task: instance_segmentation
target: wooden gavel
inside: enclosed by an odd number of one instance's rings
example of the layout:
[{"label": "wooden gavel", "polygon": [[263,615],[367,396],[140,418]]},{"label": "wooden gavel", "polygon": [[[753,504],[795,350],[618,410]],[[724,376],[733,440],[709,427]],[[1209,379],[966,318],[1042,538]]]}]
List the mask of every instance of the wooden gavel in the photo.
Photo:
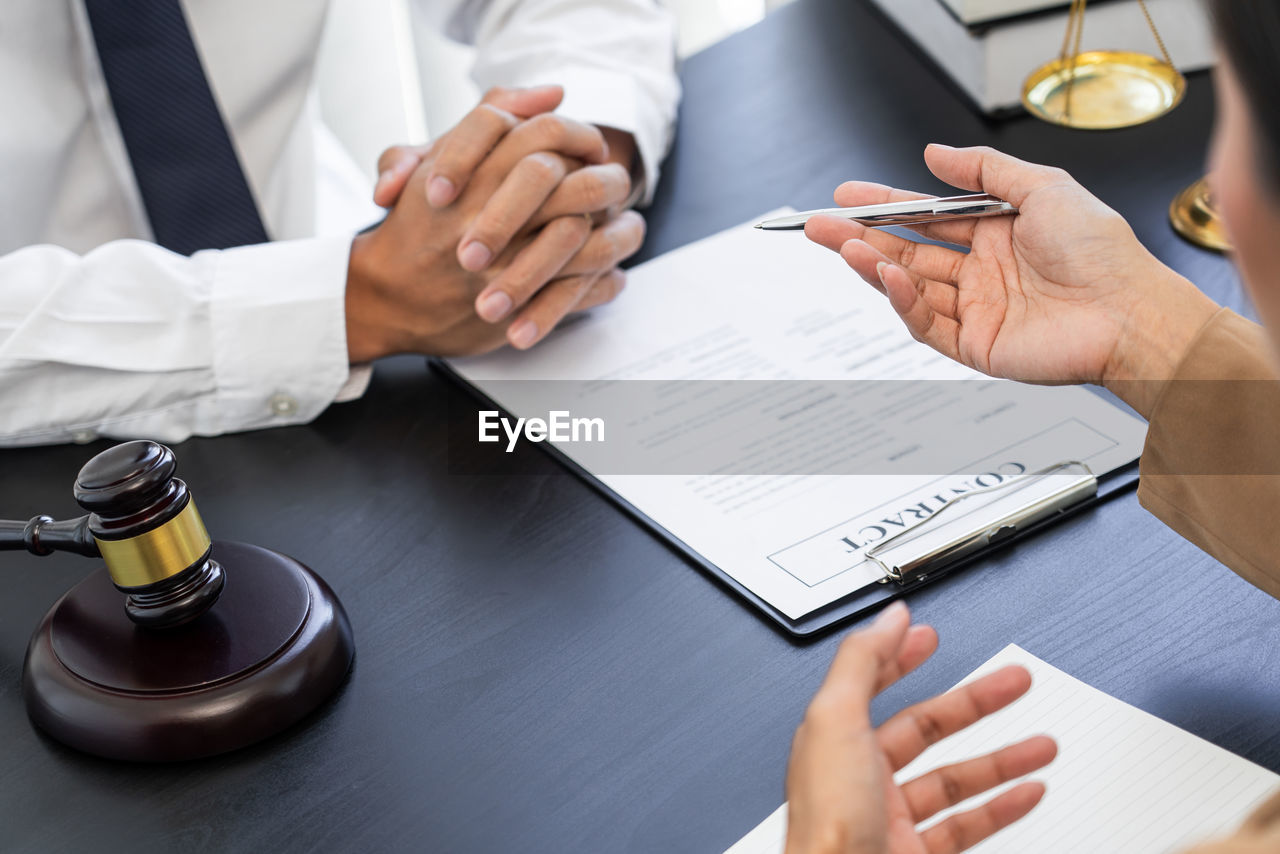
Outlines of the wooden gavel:
[{"label": "wooden gavel", "polygon": [[40,556],[62,550],[102,559],[103,563],[53,605],[33,633],[24,664],[23,689],[29,716],[41,730],[70,746],[105,757],[137,761],[185,760],[225,752],[262,740],[294,724],[341,688],[353,659],[354,645],[349,621],[336,595],[317,574],[287,555],[245,543],[211,540],[184,481],[175,477],[176,461],[172,450],[152,441],[133,441],[104,450],[81,468],[73,494],[88,515],[60,522],[42,514],[28,521],[0,521],[0,550],[25,550]]},{"label": "wooden gavel", "polygon": [[222,593],[225,577],[222,567],[211,558],[212,543],[185,482],[175,477],[176,461],[171,449],[151,441],[133,441],[113,447],[93,457],[81,470],[74,485],[74,497],[89,514],[60,522],[41,514],[26,522],[0,519],[0,550],[25,549],[38,556],[61,550],[102,559],[115,586],[126,595],[124,609],[133,623],[150,628],[168,628],[191,621],[209,609]]}]

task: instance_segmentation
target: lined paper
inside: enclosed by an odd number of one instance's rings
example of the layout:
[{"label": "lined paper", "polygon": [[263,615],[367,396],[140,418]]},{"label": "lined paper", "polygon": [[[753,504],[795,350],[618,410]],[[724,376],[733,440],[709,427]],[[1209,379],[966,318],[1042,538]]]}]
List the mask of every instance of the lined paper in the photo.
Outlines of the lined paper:
[{"label": "lined paper", "polygon": [[[1208,838],[1229,833],[1280,786],[1280,776],[1095,689],[1011,644],[963,681],[967,682],[1012,663],[1026,666],[1034,678],[1030,692],[1019,701],[925,752],[895,776],[901,782],[941,766],[983,754],[1036,734],[1051,734],[1060,746],[1055,763],[1030,777],[1047,783],[1047,795],[1028,817],[969,850],[981,854],[1072,854],[1083,851],[1122,851],[1132,854],[1173,854]],[[725,854],[782,854],[786,831],[785,803]],[[933,818],[932,823],[993,796],[989,793]]]}]

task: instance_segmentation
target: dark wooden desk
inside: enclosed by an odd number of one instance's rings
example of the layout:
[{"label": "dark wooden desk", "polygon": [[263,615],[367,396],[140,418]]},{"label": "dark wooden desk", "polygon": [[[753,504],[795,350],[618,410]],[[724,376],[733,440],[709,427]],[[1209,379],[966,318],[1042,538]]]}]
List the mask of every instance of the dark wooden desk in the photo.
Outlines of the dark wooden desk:
[{"label": "dark wooden desk", "polygon": [[[450,475],[443,412],[459,394],[413,358],[382,363],[365,398],[333,409],[307,427],[190,441],[178,447],[180,466],[215,537],[246,540],[290,553],[319,570],[344,599],[359,643],[354,673],[341,696],[294,732],[234,755],[175,767],[131,767],[76,755],[32,731],[20,698],[20,670],[28,635],[49,605],[90,568],[81,558],[2,557],[0,611],[0,851],[126,851],[565,851],[720,852],[779,804],[790,736],[834,649],[836,637],[796,646],[535,449],[527,448],[513,477]],[[1069,133],[1025,119],[991,125],[974,116],[882,21],[855,0],[805,0],[687,62],[682,130],[651,217],[650,256],[777,206],[821,207],[838,181],[855,176],[931,190],[919,153],[926,142],[986,143],[1067,168],[1128,217],[1147,245],[1222,301],[1240,306],[1241,290],[1225,262],[1180,243],[1164,222],[1168,199],[1201,172],[1213,105],[1208,79],[1195,78],[1185,105],[1153,126],[1106,134]],[[945,688],[1011,641],[1121,698],[1280,771],[1280,684],[1274,652],[1280,645],[1280,606],[1171,533],[1127,496],[915,596],[916,614],[938,627],[944,642],[935,660],[877,702],[877,715]],[[69,490],[76,470],[102,444],[0,453],[0,509],[6,517],[75,513]]]}]

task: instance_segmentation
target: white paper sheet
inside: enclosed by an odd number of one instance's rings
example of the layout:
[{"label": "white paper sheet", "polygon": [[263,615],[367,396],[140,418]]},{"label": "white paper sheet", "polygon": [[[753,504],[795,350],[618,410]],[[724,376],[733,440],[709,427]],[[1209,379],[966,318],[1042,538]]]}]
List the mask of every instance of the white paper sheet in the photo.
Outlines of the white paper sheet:
[{"label": "white paper sheet", "polygon": [[[1049,665],[1015,645],[1010,645],[963,681],[969,681],[1012,663],[1028,667],[1034,680],[1030,692],[1014,704],[926,751],[895,776],[901,782],[942,766],[990,752],[1033,735],[1048,734],[1057,740],[1060,754],[1050,766],[1028,777],[1046,782],[1046,796],[1027,817],[969,850],[975,854],[1077,854],[1081,852],[1125,852],[1129,854],[1174,854],[1204,840],[1229,833],[1280,786],[1280,776],[1106,694]],[[785,804],[731,848],[726,854],[783,854],[787,817]],[[938,815],[937,822],[956,810],[970,807],[991,796],[992,792]]]},{"label": "white paper sheet", "polygon": [[[971,459],[1003,472],[1016,465],[1031,470],[1070,459],[1084,461],[1099,475],[1137,459],[1145,433],[1144,423],[1082,388],[1038,388],[990,380],[913,341],[882,295],[856,277],[838,256],[807,241],[801,233],[766,232],[743,225],[666,254],[630,271],[628,288],[617,301],[558,331],[530,352],[501,351],[484,357],[453,360],[454,369],[514,415],[546,414],[537,380],[586,380],[574,406],[583,416],[624,394],[663,393],[674,387],[678,402],[651,422],[609,426],[612,433],[631,428],[635,443],[660,448],[641,471],[685,471],[681,474],[643,474],[608,469],[591,444],[560,449],[671,534],[789,617],[798,618],[883,578],[883,571],[863,556],[864,548],[935,510],[940,498],[969,487],[979,469],[930,468],[927,461],[906,472],[890,470],[888,460],[925,458],[960,446],[978,448]],[[793,419],[774,418],[780,398],[809,381],[870,382],[875,390],[852,402],[814,408]],[[753,406],[762,418],[737,418],[733,436],[686,430],[696,442],[658,442],[721,411]],[[718,388],[704,398],[690,380],[788,381],[767,386],[764,395]],[[812,461],[832,459],[832,467],[872,474],[827,474]],[[704,470],[694,468],[704,452],[729,463]],[[927,388],[879,380],[939,380]]]}]

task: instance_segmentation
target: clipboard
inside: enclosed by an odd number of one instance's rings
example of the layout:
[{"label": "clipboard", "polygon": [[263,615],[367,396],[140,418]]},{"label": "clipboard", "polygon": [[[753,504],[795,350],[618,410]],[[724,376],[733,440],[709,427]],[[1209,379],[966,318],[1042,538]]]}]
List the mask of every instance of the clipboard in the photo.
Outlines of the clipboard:
[{"label": "clipboard", "polygon": [[[1135,489],[1138,482],[1138,460],[1106,473],[1094,474],[1085,463],[1068,460],[1013,479],[1003,484],[954,498],[928,518],[880,542],[868,551],[868,558],[882,567],[886,577],[798,618],[788,617],[623,497],[550,442],[538,447],[692,564],[738,596],[783,631],[796,638],[814,638],[876,610],[927,585],[971,566],[998,549],[1032,536],[1061,521]],[[428,357],[428,365],[486,407],[512,414],[455,370],[446,360]],[[974,497],[985,498],[970,510]]]}]

